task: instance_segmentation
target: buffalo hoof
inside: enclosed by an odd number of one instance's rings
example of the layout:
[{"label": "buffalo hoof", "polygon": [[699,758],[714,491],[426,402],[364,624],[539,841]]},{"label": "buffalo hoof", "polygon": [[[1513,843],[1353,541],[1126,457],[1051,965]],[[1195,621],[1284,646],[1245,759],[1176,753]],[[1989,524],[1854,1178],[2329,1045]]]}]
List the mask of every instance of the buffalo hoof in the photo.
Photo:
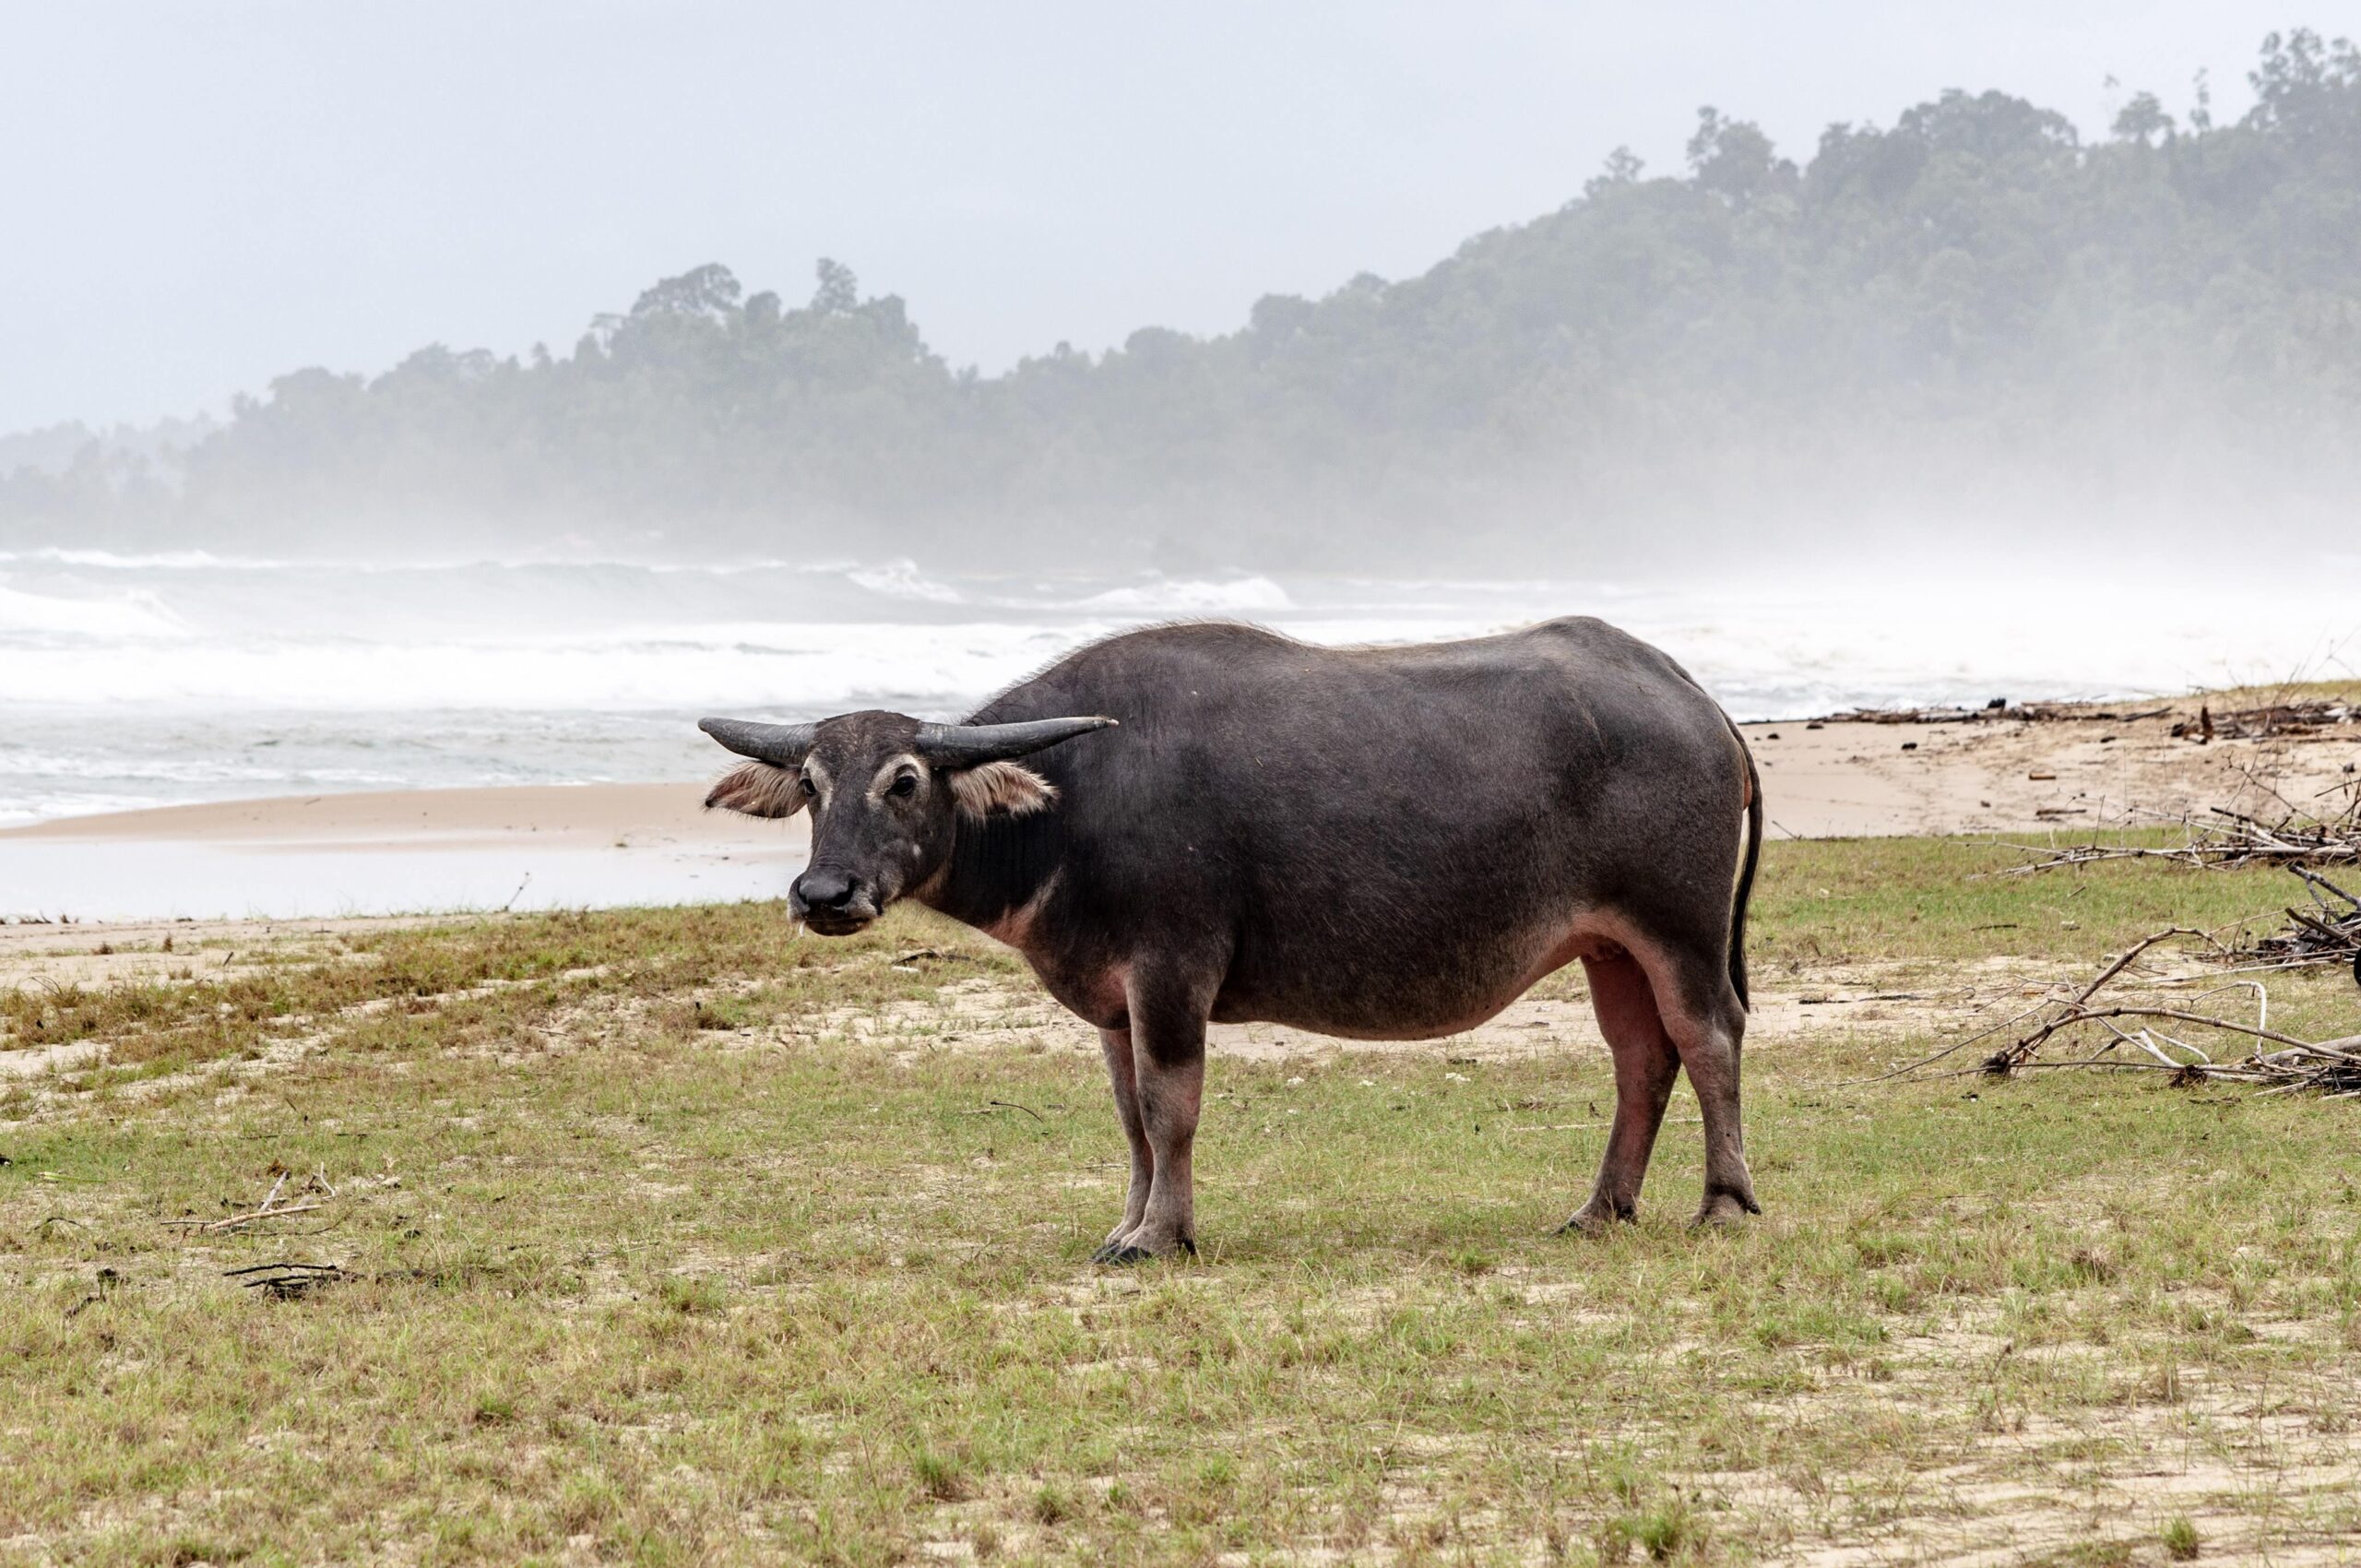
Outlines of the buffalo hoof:
[{"label": "buffalo hoof", "polygon": [[1559,1229],[1557,1234],[1603,1235],[1619,1223],[1629,1223],[1636,1220],[1636,1208],[1630,1206],[1619,1206],[1604,1204],[1594,1198],[1573,1214]]},{"label": "buffalo hoof", "polygon": [[1691,1229],[1722,1229],[1740,1227],[1750,1216],[1761,1214],[1761,1207],[1750,1195],[1722,1191],[1707,1194],[1691,1223]]},{"label": "buffalo hoof", "polygon": [[[1093,1264],[1114,1266],[1127,1266],[1157,1260],[1161,1254],[1137,1244],[1109,1241],[1094,1253],[1090,1260]],[[1194,1257],[1197,1250],[1192,1239],[1180,1238],[1173,1250]]]}]

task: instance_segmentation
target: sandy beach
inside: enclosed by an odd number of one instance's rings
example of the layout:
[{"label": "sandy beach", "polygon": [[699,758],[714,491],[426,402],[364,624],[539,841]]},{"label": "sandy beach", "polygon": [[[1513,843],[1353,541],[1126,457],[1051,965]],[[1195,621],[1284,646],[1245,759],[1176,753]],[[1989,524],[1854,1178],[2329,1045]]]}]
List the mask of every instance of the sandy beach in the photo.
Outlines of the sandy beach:
[{"label": "sandy beach", "polygon": [[1741,726],[1762,770],[1768,818],[1777,837],[1817,837],[2050,832],[2204,813],[2217,806],[2272,814],[2274,806],[2316,812],[2361,778],[2361,722],[2347,720],[2309,733],[2201,742],[2171,733],[2199,711],[2196,700],[2075,707],[2065,717],[2036,720],[2005,718],[1936,724],[1809,720]]},{"label": "sandy beach", "polygon": [[679,847],[777,847],[783,831],[801,842],[801,820],[782,827],[703,808],[704,781],[396,790],[243,800],[73,817],[0,831],[0,841],[169,842],[290,849],[312,845],[401,849],[497,844],[523,837],[569,849]]},{"label": "sandy beach", "polygon": [[421,912],[723,901],[779,897],[804,854],[804,822],[771,823],[702,810],[703,783],[547,786],[372,792],[240,801],[69,818],[0,832],[0,918],[92,921],[348,917]]},{"label": "sandy beach", "polygon": [[[362,792],[240,801],[70,818],[0,831],[0,919],[93,921],[348,917],[452,910],[700,902],[779,897],[806,849],[804,819],[775,824],[703,811],[701,781]],[[1798,720],[1742,726],[1762,769],[1770,834],[1792,838],[1955,834],[2049,835],[2213,808],[2319,807],[2361,778],[2361,722],[2327,725],[2311,733],[2202,742],[2171,733],[2193,705],[2152,705],[2127,711],[2087,706],[2061,718],[1988,717],[1951,723]]]}]

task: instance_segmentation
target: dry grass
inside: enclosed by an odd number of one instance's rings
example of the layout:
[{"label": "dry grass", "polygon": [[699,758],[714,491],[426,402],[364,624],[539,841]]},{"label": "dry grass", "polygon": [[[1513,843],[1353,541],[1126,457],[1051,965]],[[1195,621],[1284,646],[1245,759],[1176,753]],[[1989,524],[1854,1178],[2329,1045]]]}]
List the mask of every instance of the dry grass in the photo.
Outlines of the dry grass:
[{"label": "dry grass", "polygon": [[[1604,1241],[1554,1238],[1597,1157],[1612,1078],[1595,1048],[1476,1063],[1432,1051],[1216,1062],[1201,1154],[1201,1260],[1117,1274],[1084,1262],[1120,1202],[1120,1151],[1093,1051],[1056,1035],[961,1041],[943,989],[1029,985],[979,940],[910,918],[850,944],[789,940],[775,908],[537,917],[353,935],[300,956],[7,1004],[0,1061],[73,1039],[101,1057],[8,1082],[0,1131],[0,1562],[1077,1562],[2030,1561],[2339,1560],[2360,1528],[2361,1192],[2350,1163],[2354,1107],[2110,1080],[1849,1082],[1937,1041],[1846,1027],[1752,1056],[1750,1146],[1768,1216],[1736,1237],[1682,1230],[1700,1175],[1694,1127],[1669,1126],[1643,1223]],[[1992,852],[1945,841],[1773,846],[1758,920],[1761,984],[1859,965],[1972,979],[1996,950],[2070,968],[2168,919],[2201,924],[2268,905],[2267,878],[2117,864],[2046,879],[1962,880]],[[223,1271],[285,1258],[338,1264],[350,1277],[283,1301],[243,1289]],[[2276,987],[2274,1015],[2305,1028],[2359,1012],[2349,979],[2314,975]],[[317,1210],[215,1233],[164,1223],[247,1212],[284,1172]]]},{"label": "dry grass", "polygon": [[2296,680],[2201,691],[2175,700],[2190,707],[2201,703],[2218,710],[2233,710],[2295,702],[2350,703],[2361,699],[2361,676],[2347,675],[2316,680]]}]

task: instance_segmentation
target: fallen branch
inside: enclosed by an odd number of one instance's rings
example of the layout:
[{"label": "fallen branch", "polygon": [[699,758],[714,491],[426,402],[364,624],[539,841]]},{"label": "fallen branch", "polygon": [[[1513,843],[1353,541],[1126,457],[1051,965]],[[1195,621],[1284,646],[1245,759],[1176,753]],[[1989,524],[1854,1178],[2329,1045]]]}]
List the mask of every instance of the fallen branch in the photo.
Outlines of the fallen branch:
[{"label": "fallen branch", "polygon": [[[2270,1027],[2269,992],[2259,980],[2237,980],[2216,985],[2180,1006],[2138,1000],[2100,1002],[2100,992],[2122,980],[2142,956],[2174,939],[2194,939],[2208,945],[2210,958],[2237,957],[2206,932],[2174,927],[2143,938],[2072,995],[2060,992],[2013,1022],[2032,1022],[2011,1044],[1984,1059],[1981,1073],[2004,1076],[2023,1069],[2075,1067],[2170,1072],[2178,1085],[2222,1081],[2264,1086],[2264,1092],[2314,1091],[2330,1098],[2361,1097],[2361,1034],[2312,1041]],[[2157,1028],[2164,1023],[2207,1030],[2253,1042],[2244,1057],[2221,1062],[2195,1044]],[[2257,1005],[2253,1023],[2195,1010],[2198,1004],[2224,992],[2251,990]],[[2094,1030],[2108,1037],[2094,1051],[2068,1060],[2038,1060],[2052,1042]],[[2109,1055],[2122,1046],[2133,1047],[2151,1060],[2127,1062]],[[2153,977],[2150,984],[2181,984],[2208,976]]]},{"label": "fallen branch", "polygon": [[2110,861],[2165,860],[2202,869],[2251,864],[2274,864],[2308,868],[2361,863],[2361,798],[2337,815],[2319,818],[2292,809],[2273,824],[2216,807],[2205,818],[2150,816],[2145,821],[2184,828],[2184,841],[2176,845],[2145,845],[2088,841],[2060,848],[2029,845],[2012,845],[2034,858],[2002,874],[2021,875]]},{"label": "fallen branch", "polygon": [[274,1219],[318,1210],[326,1206],[318,1203],[305,1203],[273,1208],[263,1208],[248,1213],[209,1221],[191,1219],[169,1219],[162,1222],[169,1226],[187,1228],[201,1232],[213,1232],[229,1230],[266,1218]]},{"label": "fallen branch", "polygon": [[[2302,881],[2316,908],[2309,912],[2290,906],[2284,911],[2294,924],[2288,929],[2256,942],[2240,956],[2292,966],[2352,963],[2357,981],[2361,981],[2361,899],[2314,870],[2299,865],[2288,869]],[[2341,909],[2331,899],[2343,901]]]},{"label": "fallen branch", "polygon": [[2174,724],[2170,733],[2175,737],[2206,742],[2214,739],[2255,739],[2286,735],[2308,735],[2325,728],[2361,720],[2361,708],[2349,704],[2310,700],[2288,700],[2244,709],[2215,712],[2201,704],[2198,717]]}]

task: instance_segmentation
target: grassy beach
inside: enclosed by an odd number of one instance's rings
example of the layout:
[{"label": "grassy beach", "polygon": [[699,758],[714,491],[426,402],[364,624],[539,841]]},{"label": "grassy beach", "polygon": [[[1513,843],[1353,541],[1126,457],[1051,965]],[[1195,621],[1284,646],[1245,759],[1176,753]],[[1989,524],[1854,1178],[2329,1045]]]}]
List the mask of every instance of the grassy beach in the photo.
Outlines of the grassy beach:
[{"label": "grassy beach", "polygon": [[[2352,1105],[2094,1072],[1875,1079],[2165,923],[2216,925],[2284,902],[2278,874],[2112,863],[2044,877],[1982,877],[2018,857],[1966,839],[1774,844],[1754,922],[1763,1020],[1750,1059],[1750,1143],[1767,1216],[1739,1235],[1688,1233],[1700,1165],[1692,1100],[1676,1099],[1640,1224],[1598,1241],[1550,1234],[1584,1193],[1612,1101],[1611,1073],[1567,976],[1544,988],[1539,1026],[1417,1049],[1360,1050],[1263,1030],[1216,1047],[1202,1146],[1201,1259],[1121,1273],[1084,1261],[1121,1204],[1121,1154],[1092,1043],[981,938],[905,912],[853,941],[801,939],[765,904],[254,932],[190,927],[171,951],[99,956],[70,928],[47,939],[124,973],[0,992],[0,1560],[116,1562],[1013,1562],[2166,1561],[2190,1553],[2337,1561],[2361,1531],[2361,1217]],[[2349,974],[2272,977],[2274,1028],[2348,1033],[2358,1011]],[[273,1294],[234,1271],[289,1261],[335,1266],[333,1281]]]}]

